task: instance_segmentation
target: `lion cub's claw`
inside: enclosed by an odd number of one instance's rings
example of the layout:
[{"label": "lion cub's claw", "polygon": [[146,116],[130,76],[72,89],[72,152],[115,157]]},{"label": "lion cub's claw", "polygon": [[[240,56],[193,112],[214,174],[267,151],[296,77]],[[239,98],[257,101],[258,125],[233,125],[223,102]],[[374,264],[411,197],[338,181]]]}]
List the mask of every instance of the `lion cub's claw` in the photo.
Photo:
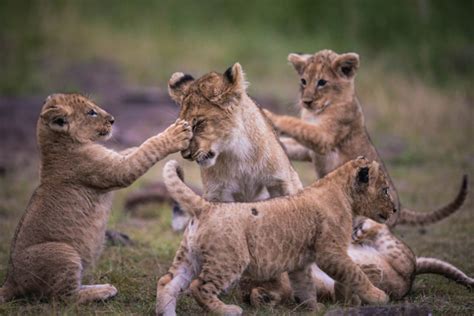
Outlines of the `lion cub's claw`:
[{"label": "lion cub's claw", "polygon": [[180,151],[184,150],[189,147],[190,141],[193,136],[192,129],[190,125],[187,121],[179,119],[165,131],[166,135],[170,137],[170,142],[173,147],[173,152]]}]

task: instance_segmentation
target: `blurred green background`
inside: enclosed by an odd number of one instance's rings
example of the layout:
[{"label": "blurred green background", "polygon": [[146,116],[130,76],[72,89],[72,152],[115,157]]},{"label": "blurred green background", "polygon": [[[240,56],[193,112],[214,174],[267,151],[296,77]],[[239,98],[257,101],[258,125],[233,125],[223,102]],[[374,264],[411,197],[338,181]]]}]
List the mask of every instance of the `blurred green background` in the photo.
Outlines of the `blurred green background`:
[{"label": "blurred green background", "polygon": [[356,51],[361,54],[363,70],[368,63],[382,63],[387,70],[417,76],[435,85],[458,85],[474,76],[474,29],[473,24],[474,4],[472,0],[445,1],[441,0],[410,0],[388,1],[366,0],[345,0],[319,1],[311,0],[273,1],[269,0],[251,1],[169,1],[147,1],[79,0],[75,1],[55,0],[46,1],[2,0],[0,4],[0,67],[1,71],[0,94],[14,94],[52,89],[48,79],[68,63],[95,58],[104,58],[115,61],[125,69],[127,77],[133,83],[164,85],[172,72],[178,69],[199,73],[214,69],[223,69],[235,61],[240,61],[249,75],[251,81],[264,82],[265,91],[279,92],[282,85],[286,88],[286,57],[289,52],[312,52],[329,47],[338,52]]}]

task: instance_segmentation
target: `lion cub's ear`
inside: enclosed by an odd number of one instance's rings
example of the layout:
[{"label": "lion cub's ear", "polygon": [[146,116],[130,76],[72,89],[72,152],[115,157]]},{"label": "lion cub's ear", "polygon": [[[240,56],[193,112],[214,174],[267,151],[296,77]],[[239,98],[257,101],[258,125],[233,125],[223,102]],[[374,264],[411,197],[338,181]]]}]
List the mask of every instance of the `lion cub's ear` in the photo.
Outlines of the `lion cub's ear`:
[{"label": "lion cub's ear", "polygon": [[219,75],[213,77],[213,79],[202,83],[200,88],[204,95],[212,102],[222,108],[226,108],[233,105],[238,105],[241,99],[242,95],[246,92],[247,84],[244,73],[240,64],[236,63],[230,67],[223,73],[222,77]]},{"label": "lion cub's ear", "polygon": [[368,166],[364,166],[364,167],[359,168],[357,172],[357,182],[360,184],[368,184],[369,182],[369,168]]},{"label": "lion cub's ear", "polygon": [[168,83],[168,91],[170,96],[176,103],[181,104],[181,103],[189,88],[194,79],[191,75],[180,72],[175,72],[171,77]]},{"label": "lion cub's ear", "polygon": [[312,55],[306,54],[304,54],[290,53],[287,58],[288,60],[293,66],[297,72],[297,73],[301,75],[308,60]]},{"label": "lion cub's ear", "polygon": [[40,115],[41,118],[44,123],[49,126],[50,129],[55,131],[62,132],[67,132],[69,127],[68,117],[67,112],[61,105],[54,105],[44,109]]},{"label": "lion cub's ear", "polygon": [[241,66],[240,63],[235,63],[234,65],[230,67],[224,72],[223,76],[227,83],[231,85],[231,90],[234,92],[239,93],[243,93],[246,91],[248,84],[245,79],[245,75]]},{"label": "lion cub's ear", "polygon": [[347,53],[338,56],[332,63],[332,67],[335,72],[341,77],[347,79],[352,79],[355,75],[360,63],[359,59],[359,55],[355,53]]}]

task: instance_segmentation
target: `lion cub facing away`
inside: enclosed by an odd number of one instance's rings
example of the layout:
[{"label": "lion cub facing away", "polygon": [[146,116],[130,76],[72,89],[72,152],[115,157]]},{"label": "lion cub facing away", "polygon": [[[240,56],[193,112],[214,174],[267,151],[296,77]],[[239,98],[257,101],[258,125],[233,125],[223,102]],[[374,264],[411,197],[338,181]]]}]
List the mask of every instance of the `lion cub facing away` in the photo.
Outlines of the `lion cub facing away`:
[{"label": "lion cub facing away", "polygon": [[18,296],[29,294],[41,297],[71,298],[80,303],[96,300],[104,300],[117,294],[116,288],[109,284],[93,285],[81,285],[81,279],[84,269],[93,263],[101,253],[106,225],[111,206],[112,190],[129,186],[159,160],[170,154],[187,148],[192,134],[186,121],[179,121],[160,134],[150,138],[137,148],[121,153],[110,150],[94,142],[101,140],[106,140],[111,134],[114,118],[98,106],[83,96],[76,94],[53,94],[46,99],[37,126],[37,134],[41,157],[40,182],[33,195],[26,210],[17,227],[11,245],[11,251],[6,280],[0,291],[0,303]]},{"label": "lion cub facing away", "polygon": [[185,185],[178,175],[181,171],[176,161],[169,161],[163,170],[166,185],[170,193],[183,209],[194,215],[170,269],[158,282],[157,314],[174,314],[178,293],[189,286],[194,297],[201,306],[210,311],[225,314],[241,314],[243,309],[234,305],[225,305],[217,296],[243,275],[250,275],[252,279],[265,281],[287,270],[295,296],[313,308],[317,308],[315,284],[308,279],[307,268],[314,263],[336,280],[347,286],[364,301],[370,303],[382,303],[388,301],[388,296],[373,285],[362,271],[350,258],[347,253],[351,238],[353,216],[362,215],[384,223],[396,209],[393,201],[388,192],[389,183],[380,165],[362,157],[347,163],[295,195],[275,198],[271,200],[251,203],[211,203],[197,195]]}]

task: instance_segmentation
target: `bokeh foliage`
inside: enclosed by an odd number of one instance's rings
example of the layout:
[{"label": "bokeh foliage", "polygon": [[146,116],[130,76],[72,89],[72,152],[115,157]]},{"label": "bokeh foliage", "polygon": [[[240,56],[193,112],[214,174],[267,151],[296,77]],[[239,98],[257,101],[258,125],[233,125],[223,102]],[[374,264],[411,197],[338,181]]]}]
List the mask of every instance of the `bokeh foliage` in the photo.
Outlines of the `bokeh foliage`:
[{"label": "bokeh foliage", "polygon": [[124,66],[131,81],[151,83],[154,78],[161,82],[166,80],[174,69],[181,66],[197,71],[206,71],[206,67],[226,66],[237,59],[259,79],[273,79],[277,73],[270,69],[285,64],[285,56],[292,51],[310,52],[329,47],[337,51],[357,51],[367,60],[383,60],[388,67],[419,76],[428,81],[441,85],[463,82],[473,77],[474,71],[473,17],[474,9],[473,1],[413,0],[388,1],[366,0],[337,0],[317,1],[313,0],[205,1],[165,1],[63,0],[38,1],[24,0],[5,0],[0,2],[0,66],[2,73],[0,80],[0,93],[16,94],[28,91],[40,91],[48,88],[44,82],[48,79],[49,71],[53,72],[63,65],[72,61],[94,57],[114,57]]}]

